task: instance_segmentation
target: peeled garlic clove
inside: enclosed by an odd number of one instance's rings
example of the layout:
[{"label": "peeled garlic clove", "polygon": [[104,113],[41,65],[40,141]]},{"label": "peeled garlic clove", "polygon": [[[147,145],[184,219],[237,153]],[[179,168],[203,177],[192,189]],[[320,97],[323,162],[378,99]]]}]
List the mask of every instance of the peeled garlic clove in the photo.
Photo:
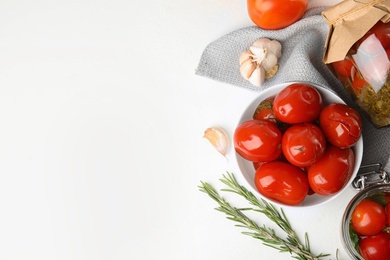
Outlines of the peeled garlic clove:
[{"label": "peeled garlic clove", "polygon": [[263,67],[259,66],[258,65],[254,71],[253,71],[252,75],[248,79],[251,84],[256,86],[259,87],[264,83],[265,77],[265,71]]},{"label": "peeled garlic clove", "polygon": [[216,150],[224,156],[226,156],[229,146],[229,139],[227,133],[221,128],[215,127],[211,127],[213,128],[207,128],[204,133],[203,137],[207,139],[216,149]]},{"label": "peeled garlic clove", "polygon": [[252,59],[252,57],[251,59],[252,53],[248,50],[244,52],[240,55],[239,60],[239,64],[241,65],[245,62]]},{"label": "peeled garlic clove", "polygon": [[250,76],[251,76],[253,72],[256,68],[256,64],[252,62],[253,61],[249,59],[242,64],[241,63],[240,69],[240,73],[243,78],[247,80],[248,80]]}]

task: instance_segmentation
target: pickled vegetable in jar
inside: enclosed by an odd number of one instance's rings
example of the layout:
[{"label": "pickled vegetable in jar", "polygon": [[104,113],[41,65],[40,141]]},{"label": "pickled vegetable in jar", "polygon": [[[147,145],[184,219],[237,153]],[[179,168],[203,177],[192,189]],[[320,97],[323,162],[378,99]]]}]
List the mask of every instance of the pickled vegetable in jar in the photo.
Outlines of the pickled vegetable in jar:
[{"label": "pickled vegetable in jar", "polygon": [[378,21],[370,30],[351,47],[343,60],[330,63],[333,71],[362,110],[366,112],[373,124],[378,128],[390,125],[390,59],[390,23],[385,23]]}]

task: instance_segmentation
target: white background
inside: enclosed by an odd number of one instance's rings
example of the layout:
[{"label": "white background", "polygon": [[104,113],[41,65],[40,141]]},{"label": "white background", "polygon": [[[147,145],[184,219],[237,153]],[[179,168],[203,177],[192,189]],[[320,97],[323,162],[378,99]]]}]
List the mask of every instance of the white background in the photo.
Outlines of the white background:
[{"label": "white background", "polygon": [[[234,124],[244,107],[255,97],[255,93],[194,75],[204,48],[213,41],[234,30],[253,25],[247,16],[245,0],[186,0],[143,1],[105,0],[32,1],[0,0],[0,259],[9,260],[99,260],[178,259],[290,259],[289,254],[282,254],[254,239],[240,234],[241,230],[214,209],[217,204],[197,189],[201,180],[209,182],[219,189],[223,186],[218,180],[226,170],[231,170],[232,157],[224,158],[203,137],[204,129],[213,126],[223,127],[231,137],[234,130]],[[330,253],[333,260],[338,249],[340,259],[348,259],[340,241],[340,222],[345,206],[355,193],[351,188],[330,204],[303,210],[285,208],[286,215],[301,238],[307,231],[314,253]],[[264,216],[258,215],[257,222],[272,226]],[[311,1],[310,6],[321,5],[322,1]],[[323,1],[328,6],[339,1]],[[231,202],[240,202],[227,196]]]}]

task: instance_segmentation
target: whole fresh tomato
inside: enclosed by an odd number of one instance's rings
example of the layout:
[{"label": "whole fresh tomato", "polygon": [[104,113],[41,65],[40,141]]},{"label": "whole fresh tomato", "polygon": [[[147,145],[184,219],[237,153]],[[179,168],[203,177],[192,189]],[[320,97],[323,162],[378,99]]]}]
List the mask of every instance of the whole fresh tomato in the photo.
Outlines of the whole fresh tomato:
[{"label": "whole fresh tomato", "polygon": [[271,161],[276,159],[280,156],[282,152],[281,145],[282,135],[280,131],[276,125],[270,121],[266,120],[249,120],[238,125],[235,131],[233,139],[234,139],[234,146],[237,153],[242,157],[247,160],[255,162],[262,162]]},{"label": "whole fresh tomato", "polygon": [[297,124],[290,127],[286,130],[282,138],[282,150],[285,157],[290,163],[296,166],[302,167],[306,167],[311,165],[320,159],[323,155],[325,151],[326,147],[326,141],[325,137],[319,127],[311,123],[305,123],[301,124]]},{"label": "whole fresh tomato", "polygon": [[386,216],[385,209],[382,205],[377,202],[372,200],[367,199],[360,202],[355,208],[352,213],[351,219],[351,223],[353,228],[358,235],[371,236],[377,234],[382,231],[382,230],[386,225]]},{"label": "whole fresh tomato", "polygon": [[310,186],[315,193],[322,195],[331,195],[336,193],[342,189],[347,183],[351,177],[353,171],[354,163],[354,154],[351,148],[342,149],[332,145],[331,145],[326,148],[324,155],[315,163],[308,168],[308,178]]},{"label": "whole fresh tomato", "polygon": [[359,139],[361,135],[362,131],[362,121],[359,113],[354,109],[344,104],[337,103],[333,103],[328,105],[321,111],[320,118],[320,126],[326,137],[329,142],[334,145],[343,148],[352,147]]},{"label": "whole fresh tomato", "polygon": [[319,117],[322,107],[322,98],[319,92],[312,86],[308,84],[298,83],[294,83],[286,87],[279,93],[275,96],[273,107],[274,113],[277,119],[281,121],[289,124],[306,123],[312,122]]},{"label": "whole fresh tomato", "polygon": [[288,26],[299,20],[303,15],[307,8],[308,0],[248,0],[247,5],[248,13],[251,20],[258,26],[263,29],[271,30],[280,29]]},{"label": "whole fresh tomato", "polygon": [[385,210],[387,219],[385,220],[388,222],[386,222],[389,227],[390,225],[390,204],[388,201],[385,207]]},{"label": "whole fresh tomato", "polygon": [[260,193],[267,197],[288,205],[296,205],[301,203],[305,198],[309,190],[309,184],[305,172],[298,167],[285,162],[277,161],[271,161],[273,162],[268,162],[260,166],[255,173],[255,185]]},{"label": "whole fresh tomato", "polygon": [[390,239],[389,234],[385,232],[381,232],[373,236],[369,236],[361,239],[359,242],[360,253],[364,258],[366,260],[386,260],[390,259],[390,245],[389,247]]}]

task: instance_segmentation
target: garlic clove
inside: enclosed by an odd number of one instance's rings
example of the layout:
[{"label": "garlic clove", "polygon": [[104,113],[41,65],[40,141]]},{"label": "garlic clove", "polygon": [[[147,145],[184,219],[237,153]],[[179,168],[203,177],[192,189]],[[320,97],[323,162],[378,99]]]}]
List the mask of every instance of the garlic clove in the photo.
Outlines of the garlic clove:
[{"label": "garlic clove", "polygon": [[226,157],[227,151],[228,153],[229,143],[229,139],[227,133],[221,128],[217,127],[213,127],[211,128],[207,128],[204,133],[203,137],[207,139],[216,149],[219,153]]},{"label": "garlic clove", "polygon": [[260,64],[265,58],[266,60],[267,53],[267,49],[262,47],[255,46],[251,46],[249,49],[253,54],[253,60]]},{"label": "garlic clove", "polygon": [[275,54],[276,57],[279,58],[281,57],[281,49],[282,47],[280,42],[275,40],[270,40],[266,38],[262,38],[255,41],[252,46],[262,48],[268,49],[266,50],[268,51],[266,52]]},{"label": "garlic clove", "polygon": [[272,69],[265,72],[265,79],[268,79],[274,76],[278,70],[278,66],[279,67],[277,63]]},{"label": "garlic clove", "polygon": [[249,59],[242,64],[241,63],[240,69],[240,73],[243,78],[247,80],[248,80],[250,76],[251,76],[253,72],[256,68],[256,64]]},{"label": "garlic clove", "polygon": [[265,77],[265,71],[263,67],[259,66],[256,67],[256,68],[248,79],[251,84],[255,86],[259,87],[264,83]]},{"label": "garlic clove", "polygon": [[280,58],[281,56],[281,47],[282,49],[281,43],[275,40],[272,40],[269,44],[269,46],[267,48],[269,53],[273,53],[277,58]]},{"label": "garlic clove", "polygon": [[259,47],[268,47],[268,46],[271,41],[270,39],[266,38],[261,38],[257,40],[252,44],[252,46]]},{"label": "garlic clove", "polygon": [[240,55],[239,60],[239,64],[241,65],[245,62],[252,59],[252,53],[248,50],[244,52]]},{"label": "garlic clove", "polygon": [[267,58],[263,60],[263,62],[261,64],[266,72],[274,68],[277,64],[278,60],[276,56],[272,53],[268,53]]}]

